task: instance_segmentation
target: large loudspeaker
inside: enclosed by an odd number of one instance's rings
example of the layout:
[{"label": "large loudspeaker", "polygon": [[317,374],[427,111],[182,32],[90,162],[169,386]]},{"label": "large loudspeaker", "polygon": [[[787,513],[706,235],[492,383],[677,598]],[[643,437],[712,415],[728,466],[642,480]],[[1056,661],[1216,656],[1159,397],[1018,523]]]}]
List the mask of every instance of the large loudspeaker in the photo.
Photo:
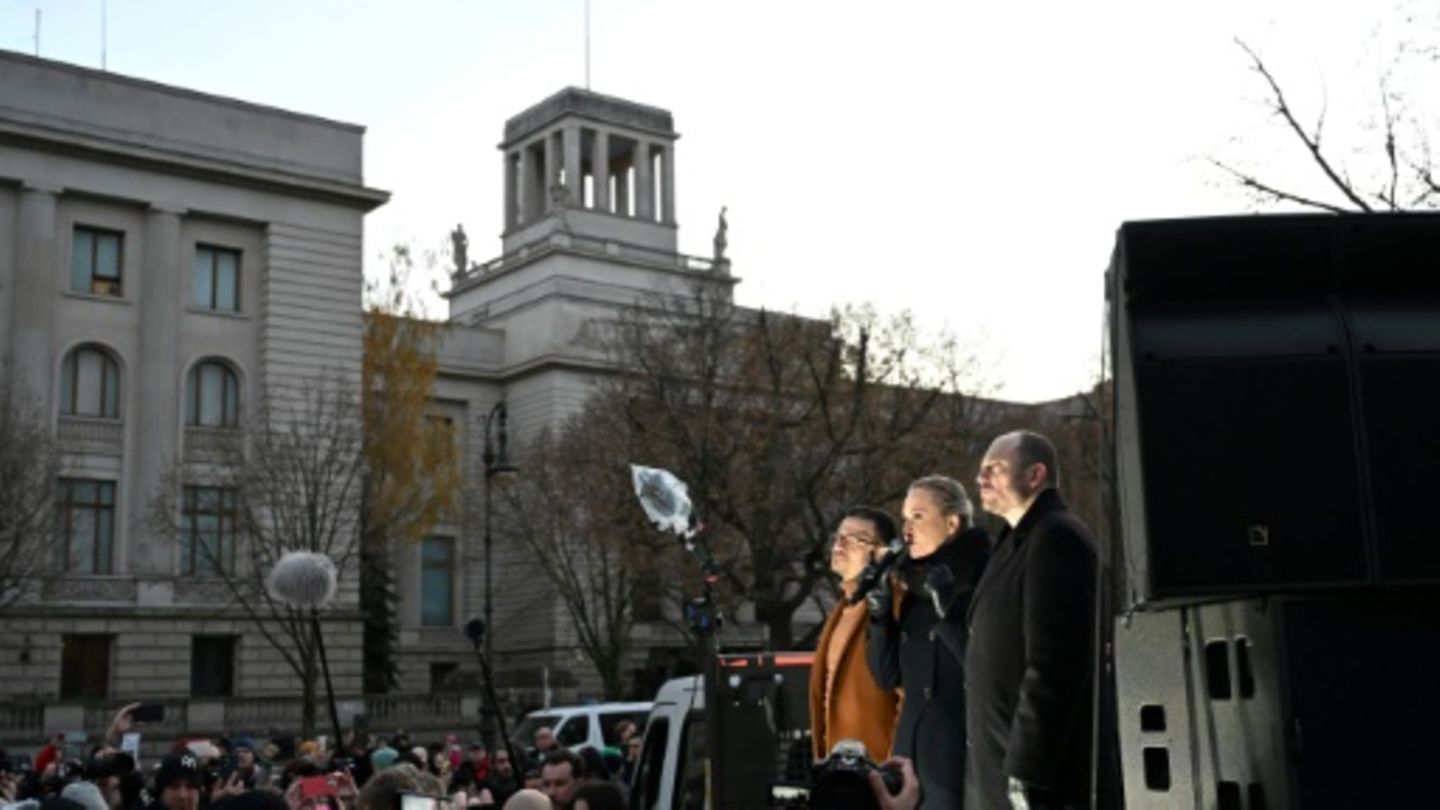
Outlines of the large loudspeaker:
[{"label": "large loudspeaker", "polygon": [[1440,250],[1440,216],[1312,215],[1127,223],[1120,232],[1109,278],[1122,524],[1132,602],[1213,598],[1232,594],[1440,581],[1440,546],[1425,512],[1428,461],[1440,448],[1440,368],[1440,276],[1423,265]]},{"label": "large loudspeaker", "polygon": [[1434,764],[1440,757],[1440,738],[1430,732],[1440,721],[1440,694],[1433,686],[1435,668],[1440,664],[1440,599],[1431,594],[1383,594],[1257,599],[1137,613],[1116,621],[1115,640],[1120,736],[1127,808],[1249,810],[1431,806],[1434,802]]},{"label": "large loudspeaker", "polygon": [[707,716],[710,724],[710,769],[716,808],[750,808],[774,806],[776,798],[788,795],[792,789],[808,786],[811,763],[809,708],[809,680],[813,653],[756,653],[717,656],[714,688],[706,697]]}]

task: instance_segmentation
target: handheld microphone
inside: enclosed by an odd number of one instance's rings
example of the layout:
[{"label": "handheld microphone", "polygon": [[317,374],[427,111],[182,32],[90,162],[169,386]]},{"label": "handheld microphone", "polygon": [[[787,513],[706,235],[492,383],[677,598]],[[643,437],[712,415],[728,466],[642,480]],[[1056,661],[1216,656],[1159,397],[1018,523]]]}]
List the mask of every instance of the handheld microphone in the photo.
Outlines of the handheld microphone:
[{"label": "handheld microphone", "polygon": [[908,558],[908,548],[901,538],[894,538],[887,548],[888,553],[879,559],[868,564],[862,571],[858,579],[855,592],[846,600],[847,604],[853,605],[858,603],[866,597],[881,581],[891,568],[903,559]]}]

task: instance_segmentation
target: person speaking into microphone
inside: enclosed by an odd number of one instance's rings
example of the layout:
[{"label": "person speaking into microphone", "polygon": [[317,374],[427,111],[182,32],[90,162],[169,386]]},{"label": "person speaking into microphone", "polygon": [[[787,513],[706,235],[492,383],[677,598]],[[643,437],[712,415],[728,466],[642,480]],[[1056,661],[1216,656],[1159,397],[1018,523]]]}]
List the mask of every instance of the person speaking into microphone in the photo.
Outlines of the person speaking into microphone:
[{"label": "person speaking into microphone", "polygon": [[885,555],[885,544],[898,538],[896,522],[889,513],[873,507],[857,506],[845,510],[833,534],[830,555],[830,570],[839,577],[843,598],[828,615],[821,631],[811,670],[809,696],[813,755],[816,760],[825,759],[842,739],[863,742],[868,758],[880,763],[889,756],[898,713],[899,696],[893,688],[882,688],[876,684],[866,661],[868,615],[861,590],[862,574],[878,580],[875,562]]},{"label": "person speaking into microphone", "polygon": [[903,697],[892,753],[912,759],[921,787],[920,808],[954,810],[962,807],[966,753],[966,724],[964,678],[965,616],[971,594],[989,558],[990,539],[983,529],[974,526],[974,509],[963,486],[952,478],[935,475],[918,479],[909,486],[903,507],[902,537],[905,545],[894,567],[865,598],[870,620],[867,659],[876,682],[883,688],[901,688]]}]

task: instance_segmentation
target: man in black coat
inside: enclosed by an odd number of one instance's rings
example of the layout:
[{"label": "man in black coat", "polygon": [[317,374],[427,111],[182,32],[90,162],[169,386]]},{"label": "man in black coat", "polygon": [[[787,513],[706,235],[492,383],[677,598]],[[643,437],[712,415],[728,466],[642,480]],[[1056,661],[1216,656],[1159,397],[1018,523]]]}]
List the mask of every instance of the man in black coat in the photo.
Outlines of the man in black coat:
[{"label": "man in black coat", "polygon": [[995,810],[1087,807],[1090,787],[1095,628],[1096,543],[1088,529],[1068,511],[1056,488],[1059,477],[1055,448],[1045,437],[1027,430],[997,437],[986,454],[977,479],[982,508],[1007,522],[969,604],[969,641],[966,660],[966,697],[969,752],[965,793],[967,810]]}]

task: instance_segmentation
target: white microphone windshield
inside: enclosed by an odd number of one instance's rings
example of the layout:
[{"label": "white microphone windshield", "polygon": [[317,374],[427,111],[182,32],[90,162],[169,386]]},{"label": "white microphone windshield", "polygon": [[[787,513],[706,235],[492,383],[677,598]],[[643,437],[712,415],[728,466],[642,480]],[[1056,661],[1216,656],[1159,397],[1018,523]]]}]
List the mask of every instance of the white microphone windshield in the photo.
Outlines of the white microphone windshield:
[{"label": "white microphone windshield", "polygon": [[301,551],[291,551],[283,555],[276,563],[266,580],[267,590],[275,600],[302,607],[318,607],[329,601],[334,595],[337,585],[337,572],[333,562],[324,554]]}]

